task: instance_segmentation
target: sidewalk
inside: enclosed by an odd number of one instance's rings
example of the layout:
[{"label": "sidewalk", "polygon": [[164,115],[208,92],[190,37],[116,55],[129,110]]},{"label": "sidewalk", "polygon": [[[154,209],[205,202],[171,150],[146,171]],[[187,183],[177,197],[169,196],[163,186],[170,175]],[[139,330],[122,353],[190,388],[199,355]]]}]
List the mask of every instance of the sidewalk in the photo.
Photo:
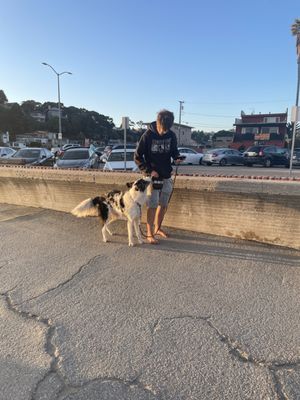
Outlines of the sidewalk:
[{"label": "sidewalk", "polygon": [[1,242],[0,277],[0,374],[1,400],[82,400],[209,399],[299,399],[300,389],[300,251],[184,231],[170,230],[171,238],[162,240],[159,246],[144,245],[128,248],[124,222],[116,222],[112,243],[103,243],[97,218],[77,219],[69,214],[46,210],[6,205],[0,206],[0,236]]}]

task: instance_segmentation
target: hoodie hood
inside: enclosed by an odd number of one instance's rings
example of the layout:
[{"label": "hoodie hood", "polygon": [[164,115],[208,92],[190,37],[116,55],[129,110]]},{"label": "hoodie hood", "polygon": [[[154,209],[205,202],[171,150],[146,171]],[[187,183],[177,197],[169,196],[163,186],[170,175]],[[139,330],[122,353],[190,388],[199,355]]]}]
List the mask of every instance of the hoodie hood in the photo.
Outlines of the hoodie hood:
[{"label": "hoodie hood", "polygon": [[154,121],[150,124],[150,128],[149,129],[153,132],[157,134],[158,134],[157,128],[156,125],[156,121]]}]

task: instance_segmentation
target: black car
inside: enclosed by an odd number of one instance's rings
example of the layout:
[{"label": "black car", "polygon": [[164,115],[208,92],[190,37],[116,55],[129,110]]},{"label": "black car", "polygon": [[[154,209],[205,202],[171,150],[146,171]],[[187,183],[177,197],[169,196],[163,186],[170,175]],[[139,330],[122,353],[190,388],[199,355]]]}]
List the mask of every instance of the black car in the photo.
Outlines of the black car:
[{"label": "black car", "polygon": [[288,168],[289,167],[290,157],[289,151],[287,149],[275,146],[259,145],[249,147],[243,154],[244,160],[244,164],[250,167],[255,164],[262,165],[266,167],[271,167],[274,165],[279,165],[284,166]]},{"label": "black car", "polygon": [[300,148],[295,148],[294,151],[292,159],[292,165],[295,166],[300,166]]},{"label": "black car", "polygon": [[12,157],[0,160],[0,164],[21,165],[26,165],[47,166],[53,166],[54,162],[54,157],[52,152],[45,148],[30,148],[26,147],[21,149],[14,153]]}]

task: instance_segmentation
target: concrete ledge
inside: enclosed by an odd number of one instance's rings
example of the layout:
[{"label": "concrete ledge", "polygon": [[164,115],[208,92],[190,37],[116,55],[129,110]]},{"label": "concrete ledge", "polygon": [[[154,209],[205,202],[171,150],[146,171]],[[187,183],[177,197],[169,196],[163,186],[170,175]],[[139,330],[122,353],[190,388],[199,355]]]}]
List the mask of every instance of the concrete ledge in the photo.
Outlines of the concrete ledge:
[{"label": "concrete ledge", "polygon": [[[279,180],[253,179],[237,177],[228,178],[222,177],[177,176],[174,192],[164,221],[164,225],[176,228],[275,244],[300,249],[300,182],[293,180]],[[104,193],[114,188],[125,190],[125,183],[135,180],[140,175],[131,173],[106,173],[101,171],[67,170],[56,170],[49,168],[8,167],[0,165],[0,203],[5,203],[58,210],[68,212],[83,199]]]}]

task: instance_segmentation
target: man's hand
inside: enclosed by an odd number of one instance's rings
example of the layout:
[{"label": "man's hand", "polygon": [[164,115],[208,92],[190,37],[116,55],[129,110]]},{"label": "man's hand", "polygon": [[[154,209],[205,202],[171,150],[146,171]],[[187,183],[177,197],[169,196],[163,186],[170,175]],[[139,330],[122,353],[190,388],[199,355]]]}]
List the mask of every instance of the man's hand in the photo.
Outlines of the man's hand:
[{"label": "man's hand", "polygon": [[152,171],[151,173],[151,177],[153,177],[158,178],[159,176],[159,175],[156,171]]},{"label": "man's hand", "polygon": [[184,159],[183,158],[179,158],[175,160],[174,159],[175,165],[177,165],[184,161]]}]

